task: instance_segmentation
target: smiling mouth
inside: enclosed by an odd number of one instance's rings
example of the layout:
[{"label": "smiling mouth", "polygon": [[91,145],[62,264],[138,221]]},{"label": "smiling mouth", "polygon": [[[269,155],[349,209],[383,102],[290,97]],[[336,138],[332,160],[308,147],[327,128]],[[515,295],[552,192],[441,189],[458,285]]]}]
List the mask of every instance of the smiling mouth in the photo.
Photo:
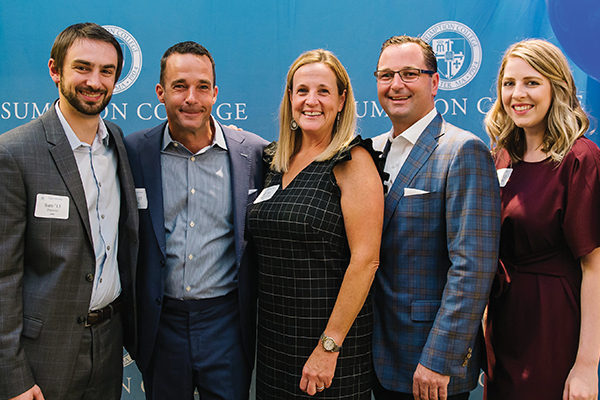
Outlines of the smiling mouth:
[{"label": "smiling mouth", "polygon": [[405,95],[407,96],[388,96],[388,98],[394,101],[398,101],[407,100],[412,96],[409,95]]},{"label": "smiling mouth", "polygon": [[306,111],[302,113],[307,116],[319,116],[323,114],[322,112],[312,111]]},{"label": "smiling mouth", "polygon": [[92,100],[97,101],[101,96],[105,94],[105,92],[103,91],[93,91],[79,90],[79,93],[85,97]]},{"label": "smiling mouth", "polygon": [[516,111],[526,111],[534,107],[531,105],[515,105],[511,107]]}]

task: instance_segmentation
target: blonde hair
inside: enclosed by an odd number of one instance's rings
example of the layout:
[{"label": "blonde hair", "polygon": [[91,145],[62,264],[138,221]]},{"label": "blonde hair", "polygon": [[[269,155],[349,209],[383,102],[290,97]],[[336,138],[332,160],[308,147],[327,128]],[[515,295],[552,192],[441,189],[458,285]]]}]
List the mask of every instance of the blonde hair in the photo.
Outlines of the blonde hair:
[{"label": "blonde hair", "polygon": [[339,119],[334,126],[330,144],[315,160],[320,161],[329,160],[341,150],[348,146],[354,137],[356,126],[356,107],[349,76],[341,63],[332,52],[322,49],[318,49],[304,52],[293,62],[288,72],[283,97],[280,108],[280,127],[278,145],[271,163],[271,168],[276,171],[284,173],[288,170],[290,160],[299,150],[301,143],[301,130],[292,131],[290,125],[292,114],[290,92],[292,88],[294,75],[299,68],[305,65],[315,63],[322,63],[329,67],[336,76],[337,87],[339,96],[346,92],[345,103],[339,115]]},{"label": "blonde hair", "polygon": [[507,114],[502,103],[502,83],[507,60],[511,57],[519,57],[550,81],[552,96],[551,104],[546,116],[546,133],[543,139],[542,150],[550,156],[555,162],[560,162],[571,148],[575,140],[583,135],[589,127],[589,120],[582,108],[576,94],[576,89],[573,77],[566,59],[562,52],[554,45],[544,40],[536,39],[527,39],[510,46],[504,54],[499,71],[497,85],[497,98],[484,120],[486,130],[491,140],[494,155],[502,149],[506,149],[512,160],[517,161],[521,160],[525,151],[524,130],[516,126],[513,121]]}]

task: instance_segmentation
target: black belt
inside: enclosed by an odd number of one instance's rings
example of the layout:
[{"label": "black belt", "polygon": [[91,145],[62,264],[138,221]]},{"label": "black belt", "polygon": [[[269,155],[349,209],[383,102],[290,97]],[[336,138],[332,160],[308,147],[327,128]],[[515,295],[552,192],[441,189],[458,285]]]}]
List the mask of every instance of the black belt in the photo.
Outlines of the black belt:
[{"label": "black belt", "polygon": [[120,297],[102,309],[89,311],[86,318],[85,327],[88,327],[99,324],[111,318],[118,313],[123,310],[123,303]]}]

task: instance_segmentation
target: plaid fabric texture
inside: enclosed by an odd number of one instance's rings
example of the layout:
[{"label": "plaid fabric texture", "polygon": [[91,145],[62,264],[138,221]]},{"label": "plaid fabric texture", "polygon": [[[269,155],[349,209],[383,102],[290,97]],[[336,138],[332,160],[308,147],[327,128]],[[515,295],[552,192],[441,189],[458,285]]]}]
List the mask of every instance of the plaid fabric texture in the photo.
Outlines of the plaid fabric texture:
[{"label": "plaid fabric texture", "polygon": [[[340,191],[332,171],[336,163],[349,158],[349,150],[329,161],[314,162],[305,168],[285,189],[279,188],[271,199],[252,205],[249,209],[247,226],[258,253],[259,277],[258,345],[257,356],[257,399],[291,399],[308,398],[331,399],[361,399],[370,400],[372,381],[371,339],[372,329],[372,315],[370,298],[363,307],[345,339],[337,364],[332,386],[312,397],[300,391],[299,386],[303,366],[319,341],[320,334],[324,331],[338,294],[350,257],[340,204]],[[270,171],[266,177],[265,188],[281,184],[281,174]]]},{"label": "plaid fabric texture", "polygon": [[[418,363],[440,373],[451,376],[449,394],[463,393],[474,388],[479,374],[482,342],[480,322],[497,264],[500,221],[499,187],[493,162],[489,150],[482,141],[473,135],[448,124],[438,115],[425,130],[412,150],[386,198],[380,267],[375,278],[374,357],[375,370],[382,385],[389,390],[412,393],[412,377]],[[419,189],[425,192],[405,197],[405,188]],[[374,143],[381,143],[387,133],[375,139]]]}]

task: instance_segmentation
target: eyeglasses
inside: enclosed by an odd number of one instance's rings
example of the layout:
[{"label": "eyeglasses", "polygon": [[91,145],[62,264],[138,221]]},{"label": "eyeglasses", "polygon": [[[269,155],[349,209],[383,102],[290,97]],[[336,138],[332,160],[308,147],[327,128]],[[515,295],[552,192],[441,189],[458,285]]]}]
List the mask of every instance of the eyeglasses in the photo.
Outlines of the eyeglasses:
[{"label": "eyeglasses", "polygon": [[385,70],[378,70],[373,73],[379,83],[384,84],[389,84],[393,81],[395,74],[399,74],[402,81],[408,83],[417,81],[422,73],[430,75],[433,75],[436,71],[413,68],[406,68],[401,70],[395,71],[387,69]]}]

